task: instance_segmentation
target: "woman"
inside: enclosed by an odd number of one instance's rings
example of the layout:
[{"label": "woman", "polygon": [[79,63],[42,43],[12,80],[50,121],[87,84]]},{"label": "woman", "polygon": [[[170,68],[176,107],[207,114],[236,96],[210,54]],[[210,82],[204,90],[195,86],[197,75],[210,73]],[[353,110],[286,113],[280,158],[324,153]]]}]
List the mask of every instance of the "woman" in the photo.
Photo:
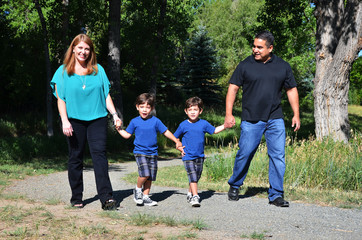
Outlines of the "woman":
[{"label": "woman", "polygon": [[61,119],[63,132],[67,137],[69,151],[68,170],[68,177],[72,193],[70,202],[73,207],[81,208],[84,206],[82,198],[83,196],[83,157],[86,141],[88,143],[93,163],[98,195],[102,204],[102,209],[107,210],[116,208],[116,202],[113,198],[113,192],[108,172],[108,162],[106,156],[107,120],[108,110],[111,114],[115,124],[120,125],[121,121],[117,115],[113,102],[109,93],[110,84],[103,68],[97,63],[95,51],[91,40],[86,34],[80,34],[74,38],[67,51],[64,60],[63,65],[59,67],[55,73],[51,82],[53,93],[57,98],[57,105]]}]

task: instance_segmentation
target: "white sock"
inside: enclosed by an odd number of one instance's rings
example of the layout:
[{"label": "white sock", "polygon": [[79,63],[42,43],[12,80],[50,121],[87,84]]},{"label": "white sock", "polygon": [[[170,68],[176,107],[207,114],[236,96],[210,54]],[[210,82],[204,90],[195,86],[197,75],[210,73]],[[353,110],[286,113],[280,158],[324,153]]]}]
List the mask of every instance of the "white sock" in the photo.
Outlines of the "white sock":
[{"label": "white sock", "polygon": [[136,185],[136,191],[142,191],[142,188],[138,188]]},{"label": "white sock", "polygon": [[192,193],[190,192],[187,193],[188,196],[192,196]]}]

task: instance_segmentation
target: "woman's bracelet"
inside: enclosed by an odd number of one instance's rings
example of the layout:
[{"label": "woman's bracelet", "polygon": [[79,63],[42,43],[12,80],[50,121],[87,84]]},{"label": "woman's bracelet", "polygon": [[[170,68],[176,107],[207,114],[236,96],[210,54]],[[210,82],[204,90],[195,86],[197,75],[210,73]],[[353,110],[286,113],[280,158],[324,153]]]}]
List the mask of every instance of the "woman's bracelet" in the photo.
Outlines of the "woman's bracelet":
[{"label": "woman's bracelet", "polygon": [[117,112],[115,112],[111,114],[113,116],[117,114]]}]

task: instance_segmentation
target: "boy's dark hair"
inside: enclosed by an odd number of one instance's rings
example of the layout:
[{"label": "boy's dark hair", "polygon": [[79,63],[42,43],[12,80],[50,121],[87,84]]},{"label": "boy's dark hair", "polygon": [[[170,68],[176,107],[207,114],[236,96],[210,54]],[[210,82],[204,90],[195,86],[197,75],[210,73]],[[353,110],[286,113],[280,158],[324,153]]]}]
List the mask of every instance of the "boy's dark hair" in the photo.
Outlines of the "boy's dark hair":
[{"label": "boy's dark hair", "polygon": [[155,99],[153,94],[147,93],[143,93],[139,95],[136,100],[135,105],[145,104],[146,103],[152,107],[150,108],[154,108],[155,104]]},{"label": "boy's dark hair", "polygon": [[198,98],[200,97],[194,96],[196,97],[192,97],[186,100],[185,109],[186,109],[192,106],[197,106],[201,109],[203,109],[203,103],[202,99]]},{"label": "boy's dark hair", "polygon": [[255,35],[255,39],[261,39],[266,41],[266,46],[269,47],[272,45],[274,45],[274,37],[272,33],[266,30],[260,32]]}]

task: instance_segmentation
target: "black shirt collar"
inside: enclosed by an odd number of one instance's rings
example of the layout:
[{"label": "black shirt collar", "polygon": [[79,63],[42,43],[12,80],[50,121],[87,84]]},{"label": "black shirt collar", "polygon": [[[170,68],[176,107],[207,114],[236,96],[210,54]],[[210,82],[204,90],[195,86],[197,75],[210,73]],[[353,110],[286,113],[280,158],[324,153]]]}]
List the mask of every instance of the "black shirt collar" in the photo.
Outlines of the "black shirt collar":
[{"label": "black shirt collar", "polygon": [[270,56],[272,57],[268,60],[268,61],[264,63],[265,62],[255,60],[254,56],[252,54],[251,56],[253,61],[257,63],[268,64],[266,63],[271,63],[275,60],[275,56],[272,52]]}]

